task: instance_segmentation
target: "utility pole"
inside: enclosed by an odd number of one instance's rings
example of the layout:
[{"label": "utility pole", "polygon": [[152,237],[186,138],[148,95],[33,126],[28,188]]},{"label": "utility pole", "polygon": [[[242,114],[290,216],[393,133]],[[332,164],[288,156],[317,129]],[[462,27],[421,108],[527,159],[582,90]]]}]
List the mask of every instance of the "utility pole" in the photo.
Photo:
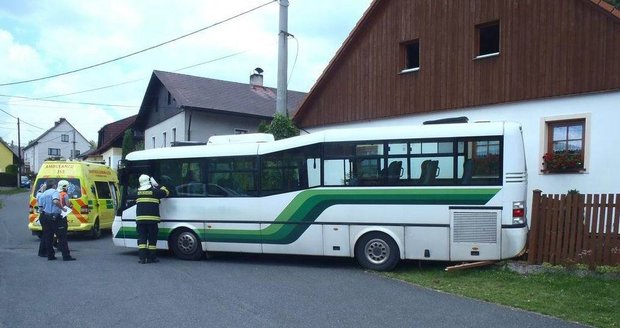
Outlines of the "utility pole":
[{"label": "utility pole", "polygon": [[289,35],[288,31],[288,8],[289,4],[288,0],[279,0],[280,7],[279,8],[279,36],[278,59],[277,93],[276,113],[288,116],[287,101],[287,73],[288,45],[287,39]]},{"label": "utility pole", "polygon": [[72,131],[73,137],[73,148],[72,153],[70,157],[71,161],[72,160],[75,158],[76,146],[76,134],[75,127]]},{"label": "utility pole", "polygon": [[18,141],[17,149],[18,157],[18,177],[17,179],[18,185],[16,186],[21,187],[22,165],[21,147],[20,140],[20,121],[18,117],[17,119],[17,123]]}]

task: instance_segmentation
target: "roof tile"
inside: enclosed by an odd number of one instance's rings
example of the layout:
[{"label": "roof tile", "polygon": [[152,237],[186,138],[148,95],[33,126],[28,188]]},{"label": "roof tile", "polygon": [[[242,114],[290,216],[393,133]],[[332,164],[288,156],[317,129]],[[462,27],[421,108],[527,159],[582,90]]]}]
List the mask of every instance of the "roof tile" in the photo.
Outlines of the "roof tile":
[{"label": "roof tile", "polygon": [[[257,116],[271,117],[275,114],[276,100],[276,89],[242,83],[232,82],[155,70],[154,74],[174,97],[179,106],[233,113]],[[288,90],[287,98],[289,113],[296,110],[307,93]]]}]

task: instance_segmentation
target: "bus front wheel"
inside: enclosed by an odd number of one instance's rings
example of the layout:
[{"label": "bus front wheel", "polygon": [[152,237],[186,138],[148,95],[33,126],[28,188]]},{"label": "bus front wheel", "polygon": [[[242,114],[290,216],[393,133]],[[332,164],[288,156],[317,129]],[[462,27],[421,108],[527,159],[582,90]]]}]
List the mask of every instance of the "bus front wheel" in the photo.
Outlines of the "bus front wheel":
[{"label": "bus front wheel", "polygon": [[185,260],[198,260],[203,256],[203,252],[201,246],[201,242],[198,236],[191,230],[182,229],[180,230],[176,230],[173,234],[170,241],[172,250],[176,257]]},{"label": "bus front wheel", "polygon": [[355,257],[360,265],[365,268],[377,271],[388,271],[394,268],[399,263],[399,249],[395,241],[387,234],[379,232],[371,232],[362,236],[357,242],[355,248]]}]

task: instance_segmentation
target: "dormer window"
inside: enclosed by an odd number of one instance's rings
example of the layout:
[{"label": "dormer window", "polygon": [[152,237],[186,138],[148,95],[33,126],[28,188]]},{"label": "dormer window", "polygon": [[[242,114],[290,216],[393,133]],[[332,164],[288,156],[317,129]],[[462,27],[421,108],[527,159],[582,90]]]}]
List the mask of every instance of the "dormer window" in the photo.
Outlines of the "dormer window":
[{"label": "dormer window", "polygon": [[484,58],[499,55],[500,51],[500,25],[499,21],[489,22],[490,23],[481,24],[476,26],[476,43],[475,47],[476,51],[476,58]]},{"label": "dormer window", "polygon": [[419,39],[418,39],[407,42],[403,43],[402,42],[401,47],[403,54],[404,61],[403,65],[404,67],[401,71],[401,73],[405,73],[409,72],[418,71],[420,67],[420,46]]}]

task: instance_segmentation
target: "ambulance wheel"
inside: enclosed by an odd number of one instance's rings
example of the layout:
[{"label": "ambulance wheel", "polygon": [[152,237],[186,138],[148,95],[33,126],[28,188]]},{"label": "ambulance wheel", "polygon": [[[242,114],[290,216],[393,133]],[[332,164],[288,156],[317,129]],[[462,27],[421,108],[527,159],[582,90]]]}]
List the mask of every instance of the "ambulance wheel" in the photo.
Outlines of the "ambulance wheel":
[{"label": "ambulance wheel", "polygon": [[100,238],[102,233],[100,228],[99,221],[100,220],[96,219],[94,224],[91,230],[90,231],[90,237],[93,239],[98,239]]},{"label": "ambulance wheel", "polygon": [[177,229],[172,235],[169,243],[174,254],[177,257],[184,260],[197,260],[201,259],[204,253],[201,247],[201,241],[199,237],[192,231],[187,229]]},{"label": "ambulance wheel", "polygon": [[387,234],[379,232],[371,232],[362,236],[357,242],[355,248],[355,257],[361,266],[368,269],[378,271],[388,271],[393,269],[398,263],[400,258],[399,253],[399,249],[395,241]]}]

